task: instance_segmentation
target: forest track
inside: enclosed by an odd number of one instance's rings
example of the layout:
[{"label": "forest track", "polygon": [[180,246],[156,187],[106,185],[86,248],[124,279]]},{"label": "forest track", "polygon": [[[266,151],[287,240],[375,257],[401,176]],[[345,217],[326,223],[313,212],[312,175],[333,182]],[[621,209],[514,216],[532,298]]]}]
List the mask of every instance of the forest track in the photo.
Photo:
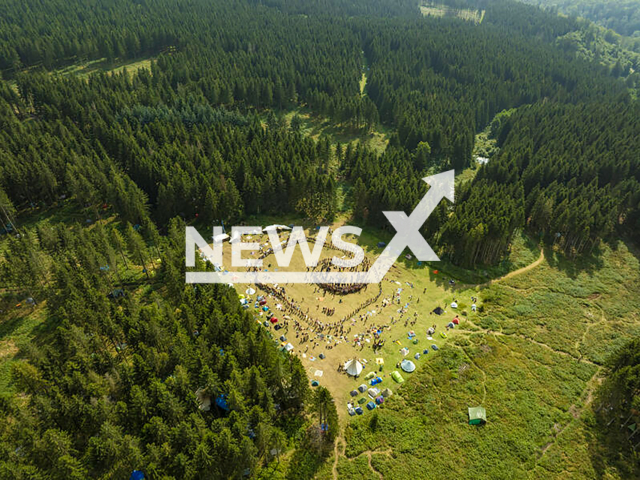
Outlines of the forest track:
[{"label": "forest track", "polygon": [[334,462],[332,468],[332,475],[334,480],[338,480],[338,473],[337,469],[340,453],[339,454],[338,444],[341,443],[342,445],[342,454],[344,457],[346,450],[346,444],[344,440],[340,435],[336,439],[334,446]]},{"label": "forest track", "polygon": [[455,289],[481,288],[485,288],[495,283],[501,282],[508,279],[522,274],[527,272],[532,269],[537,267],[545,260],[544,249],[541,249],[539,258],[530,264],[501,276],[483,283],[473,284],[462,284],[458,285]]},{"label": "forest track", "polygon": [[593,400],[593,395],[597,387],[599,386],[602,379],[600,376],[603,367],[599,367],[591,378],[587,382],[585,388],[579,398],[585,398],[583,406],[576,407],[576,404],[571,405],[568,410],[572,416],[571,420],[563,426],[554,434],[552,439],[541,448],[540,454],[535,463],[533,469],[537,466],[539,462],[550,448],[555,445],[559,437],[574,421],[579,419],[584,411],[590,406]]}]

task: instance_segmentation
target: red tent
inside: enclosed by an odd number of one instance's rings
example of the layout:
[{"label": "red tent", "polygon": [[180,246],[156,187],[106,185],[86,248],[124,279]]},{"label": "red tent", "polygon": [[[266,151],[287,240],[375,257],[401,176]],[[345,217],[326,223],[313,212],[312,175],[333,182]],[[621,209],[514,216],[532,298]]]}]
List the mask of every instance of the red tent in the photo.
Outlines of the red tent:
[{"label": "red tent", "polygon": [[260,306],[266,305],[267,301],[263,299],[263,301],[262,299],[259,303]]},{"label": "red tent", "polygon": [[275,317],[271,317],[269,321],[273,324],[277,323],[278,321],[279,320]]}]

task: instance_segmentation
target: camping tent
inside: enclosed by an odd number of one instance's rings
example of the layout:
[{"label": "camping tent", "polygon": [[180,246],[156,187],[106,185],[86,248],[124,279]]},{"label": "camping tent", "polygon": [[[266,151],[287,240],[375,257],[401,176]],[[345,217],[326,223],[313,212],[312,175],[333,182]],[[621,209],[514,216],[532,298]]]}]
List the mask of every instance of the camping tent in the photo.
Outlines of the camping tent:
[{"label": "camping tent", "polygon": [[281,225],[273,224],[275,225],[270,225],[264,228],[263,232],[267,233],[270,231],[272,231],[291,230],[291,228],[285,225]]},{"label": "camping tent", "polygon": [[408,360],[403,360],[401,364],[401,366],[402,370],[408,373],[410,373],[414,371],[416,367],[415,368],[415,364],[412,361]]},{"label": "camping tent", "polygon": [[229,235],[225,234],[220,234],[212,237],[215,244],[216,243],[220,243],[230,238]]},{"label": "camping tent", "polygon": [[434,314],[440,315],[444,313],[444,310],[440,307],[436,307],[433,311]]},{"label": "camping tent", "polygon": [[256,293],[255,289],[254,289],[250,287],[244,292],[248,295],[254,295]]},{"label": "camping tent", "polygon": [[356,359],[354,358],[345,363],[344,368],[347,374],[356,377],[362,373],[363,367],[361,363]]},{"label": "camping tent", "polygon": [[381,393],[382,396],[386,398],[391,397],[393,394],[392,390],[388,388],[385,388]]},{"label": "camping tent", "polygon": [[481,425],[486,423],[486,411],[484,407],[468,407],[469,423],[471,425]]},{"label": "camping tent", "polygon": [[395,371],[391,373],[391,377],[398,383],[400,384],[404,382],[404,379],[399,372]]}]

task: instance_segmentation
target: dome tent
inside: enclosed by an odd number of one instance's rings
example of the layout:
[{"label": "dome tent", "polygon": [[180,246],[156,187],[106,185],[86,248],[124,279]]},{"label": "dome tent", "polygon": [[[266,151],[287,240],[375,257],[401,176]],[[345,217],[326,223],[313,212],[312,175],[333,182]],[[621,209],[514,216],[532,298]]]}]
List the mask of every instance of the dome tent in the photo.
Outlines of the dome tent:
[{"label": "dome tent", "polygon": [[401,366],[402,370],[408,373],[410,373],[414,371],[416,367],[415,368],[415,364],[412,361],[408,360],[403,360],[401,364]]}]

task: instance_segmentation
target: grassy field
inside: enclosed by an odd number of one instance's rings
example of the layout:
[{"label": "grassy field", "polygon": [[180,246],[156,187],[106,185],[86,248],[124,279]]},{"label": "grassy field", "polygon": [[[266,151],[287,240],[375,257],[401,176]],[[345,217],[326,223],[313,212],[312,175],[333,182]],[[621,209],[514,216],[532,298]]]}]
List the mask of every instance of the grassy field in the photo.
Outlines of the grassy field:
[{"label": "grassy field", "polygon": [[[346,448],[336,461],[338,472],[366,471],[365,475],[381,475],[386,478],[411,479],[426,475],[430,478],[622,478],[614,459],[607,455],[606,446],[599,443],[590,403],[603,358],[625,340],[640,334],[640,263],[637,255],[620,242],[614,249],[605,247],[598,258],[570,261],[548,250],[540,266],[485,287],[461,288],[457,293],[461,298],[476,293],[482,301],[482,312],[462,324],[435,355],[431,355],[401,388],[393,390],[396,394],[373,414],[369,412],[348,422],[344,430]],[[486,406],[488,423],[481,428],[467,425],[467,407]],[[320,478],[332,478],[332,469],[328,465],[321,473]]]},{"label": "grassy field", "polygon": [[125,70],[131,75],[141,69],[150,69],[154,58],[145,58],[123,62],[110,63],[104,58],[101,59],[78,63],[69,66],[58,70],[54,71],[53,75],[63,75],[61,76],[75,75],[86,79],[90,74],[102,72],[111,74],[119,73]]},{"label": "grassy field", "polygon": [[353,142],[359,142],[379,153],[383,153],[388,143],[390,134],[390,130],[383,126],[379,125],[370,134],[363,134],[360,132],[354,132],[337,125],[329,119],[320,115],[315,114],[306,108],[298,108],[285,114],[286,122],[290,123],[292,117],[297,114],[303,119],[303,134],[307,135],[316,140],[326,137],[330,137],[334,142],[338,142],[344,145]]},{"label": "grassy field", "polygon": [[421,5],[420,8],[421,13],[425,16],[442,17],[456,17],[466,21],[472,22],[476,24],[480,24],[484,18],[485,10],[457,9],[446,5],[438,4],[430,4],[426,5]]}]

